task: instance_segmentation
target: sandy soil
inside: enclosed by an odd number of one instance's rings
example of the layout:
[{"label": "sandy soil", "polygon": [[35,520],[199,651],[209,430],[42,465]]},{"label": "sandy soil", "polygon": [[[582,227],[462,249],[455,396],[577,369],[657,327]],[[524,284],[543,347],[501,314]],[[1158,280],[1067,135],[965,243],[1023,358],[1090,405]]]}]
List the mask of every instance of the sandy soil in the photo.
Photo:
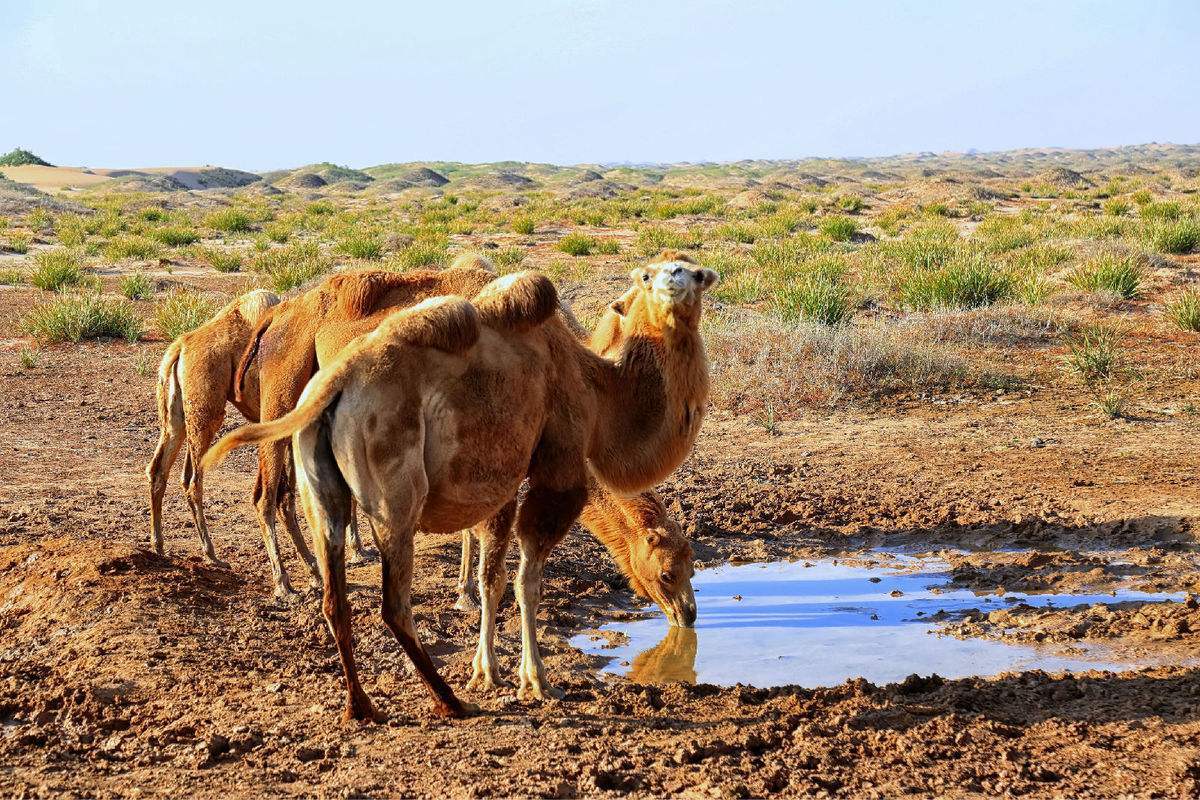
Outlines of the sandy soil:
[{"label": "sandy soil", "polygon": [[110,180],[107,170],[86,171],[82,168],[66,167],[49,167],[32,165],[8,166],[0,168],[5,177],[17,182],[29,185],[43,192],[53,193],[89,187]]},{"label": "sandy soil", "polygon": [[[276,605],[251,508],[252,460],[245,452],[207,480],[209,516],[218,550],[232,570],[204,565],[181,495],[167,494],[167,557],[148,553],[144,467],[157,437],[152,375],[164,343],[91,344],[43,350],[33,369],[17,367],[20,339],[0,343],[0,794],[116,796],[141,792],[208,795],[593,795],[607,792],[704,797],[752,794],[1128,796],[1191,797],[1200,792],[1200,670],[1166,667],[1119,675],[1099,672],[1065,677],[1036,673],[944,682],[933,678],[880,688],[861,681],[821,690],[639,686],[597,678],[595,661],[565,644],[568,636],[635,611],[633,600],[600,546],[579,532],[563,543],[549,567],[541,637],[550,673],[568,696],[544,705],[464,691],[484,712],[465,722],[440,722],[378,614],[378,565],[350,571],[358,651],[367,689],[389,717],[385,725],[341,726],[339,668],[313,593],[297,606]],[[733,559],[862,555],[868,548],[902,546],[950,559],[954,584],[983,590],[1200,588],[1193,523],[1200,516],[1194,418],[1164,413],[1133,421],[1103,422],[1081,411],[1082,402],[1045,389],[934,403],[902,398],[873,409],[813,412],[770,433],[747,418],[714,412],[692,457],[662,489],[706,565]],[[458,552],[456,537],[421,537],[415,597],[421,634],[455,687],[466,684],[476,619],[452,609]],[[1002,620],[959,621],[961,635],[990,635],[1001,622],[1050,640],[1089,613],[1009,611],[1034,623],[1015,627]],[[1086,624],[1084,637],[1144,643],[1150,610],[1129,608]],[[30,288],[0,291],[0,330],[11,332],[38,294]],[[511,590],[502,606],[501,669],[514,672],[518,637]],[[1174,645],[1194,648],[1195,613],[1187,608],[1153,613],[1188,620]],[[296,585],[306,584],[293,553],[285,552]],[[212,276],[211,288],[233,289],[234,277]]]}]

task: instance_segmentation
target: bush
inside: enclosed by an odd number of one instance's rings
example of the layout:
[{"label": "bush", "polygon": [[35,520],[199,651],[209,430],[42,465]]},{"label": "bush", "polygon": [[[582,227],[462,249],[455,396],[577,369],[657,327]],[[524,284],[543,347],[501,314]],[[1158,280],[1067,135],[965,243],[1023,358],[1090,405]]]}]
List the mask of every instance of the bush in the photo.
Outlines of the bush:
[{"label": "bush", "polygon": [[1018,283],[1011,272],[994,266],[981,254],[958,255],[943,266],[931,270],[913,269],[903,276],[898,287],[899,300],[903,306],[916,310],[965,309],[986,306],[1012,297]]},{"label": "bush", "polygon": [[1156,251],[1169,254],[1185,254],[1200,249],[1200,222],[1190,218],[1184,218],[1176,220],[1149,225],[1145,232],[1146,239]]},{"label": "bush", "polygon": [[122,278],[119,286],[121,294],[131,300],[143,300],[152,297],[154,293],[154,282],[142,273],[133,273]]},{"label": "bush", "polygon": [[27,281],[28,277],[25,273],[19,270],[11,269],[0,270],[0,285],[22,285]]},{"label": "bush", "polygon": [[1066,276],[1067,282],[1079,289],[1092,292],[1105,291],[1112,292],[1126,299],[1133,299],[1140,294],[1144,270],[1136,256],[1128,255],[1104,254],[1080,266]]},{"label": "bush", "polygon": [[384,249],[382,241],[372,234],[364,233],[353,233],[342,239],[337,245],[337,251],[354,258],[369,260],[378,260],[382,258]]},{"label": "bush", "polygon": [[192,244],[199,240],[199,236],[193,229],[180,226],[169,226],[152,230],[149,236],[165,245],[175,247]]},{"label": "bush", "polygon": [[447,259],[447,241],[440,239],[418,239],[392,256],[389,260],[388,266],[402,270],[417,269],[441,266]]},{"label": "bush", "polygon": [[560,240],[555,248],[560,251],[576,257],[590,255],[592,250],[597,244],[597,240],[593,237],[580,233],[574,232],[567,235]]},{"label": "bush", "polygon": [[1107,381],[1117,374],[1121,365],[1120,345],[1122,334],[1117,328],[1109,325],[1098,324],[1085,327],[1066,340],[1068,350],[1065,360],[1067,366],[1077,374],[1089,386]]},{"label": "bush", "polygon": [[492,254],[491,259],[498,269],[502,271],[511,271],[516,267],[520,265],[526,257],[526,252],[523,248],[517,247],[507,247],[509,248],[498,249]]},{"label": "bush", "polygon": [[525,235],[529,235],[535,232],[536,226],[536,222],[532,217],[526,216],[521,216],[514,219],[511,226],[514,232]]},{"label": "bush", "polygon": [[172,341],[181,335],[198,327],[208,321],[218,309],[217,304],[202,295],[186,290],[177,290],[161,303],[156,310],[156,324],[161,333]]},{"label": "bush", "polygon": [[218,272],[227,273],[240,271],[243,264],[243,258],[240,253],[233,251],[227,251],[216,248],[202,248],[197,251],[198,256]]},{"label": "bush", "polygon": [[1106,201],[1103,205],[1103,209],[1106,214],[1119,217],[1127,215],[1132,209],[1131,204],[1126,200],[1119,198],[1113,198]]},{"label": "bush", "polygon": [[649,257],[656,255],[666,249],[687,249],[699,246],[699,241],[683,232],[664,227],[644,227],[638,230],[636,241],[636,248],[639,254]]},{"label": "bush", "polygon": [[1182,330],[1195,332],[1200,331],[1200,289],[1192,288],[1184,291],[1168,302],[1166,306],[1166,316]]},{"label": "bush", "polygon": [[97,294],[60,297],[33,310],[22,323],[26,332],[43,342],[52,343],[77,342],[83,339],[121,338],[133,342],[140,337],[143,325],[133,306],[126,301],[107,297]]},{"label": "bush", "polygon": [[204,221],[205,225],[214,230],[225,233],[238,233],[250,231],[252,222],[250,215],[243,210],[232,208],[226,208],[212,212],[205,216]]},{"label": "bush", "polygon": [[34,257],[35,268],[29,276],[29,283],[46,291],[58,291],[68,287],[77,287],[85,282],[85,274],[81,264],[81,257],[77,251],[63,249],[38,252]]},{"label": "bush", "polygon": [[275,291],[284,292],[297,287],[326,272],[331,268],[331,263],[320,251],[315,242],[297,243],[265,252],[256,257],[254,261],[254,269],[267,275]]},{"label": "bush", "polygon": [[23,254],[27,253],[32,242],[32,235],[27,232],[21,231],[13,231],[6,236],[6,245],[9,250],[18,254]]},{"label": "bush", "polygon": [[113,261],[117,261],[128,258],[143,260],[155,259],[162,253],[162,247],[160,243],[142,236],[130,235],[123,235],[110,240],[105,246],[104,253],[106,258]]},{"label": "bush", "polygon": [[858,231],[858,225],[853,219],[843,216],[832,216],[822,220],[819,226],[819,230],[822,234],[835,241],[849,241]]},{"label": "bush", "polygon": [[828,325],[836,325],[848,321],[854,310],[848,290],[837,277],[817,273],[777,290],[774,299],[778,314],[786,321],[807,320]]}]

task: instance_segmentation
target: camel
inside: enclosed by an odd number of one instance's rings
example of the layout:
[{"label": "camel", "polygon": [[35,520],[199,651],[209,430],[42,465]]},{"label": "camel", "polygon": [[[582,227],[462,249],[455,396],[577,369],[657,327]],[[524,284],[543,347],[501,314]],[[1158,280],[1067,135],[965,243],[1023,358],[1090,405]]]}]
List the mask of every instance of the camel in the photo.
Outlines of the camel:
[{"label": "camel", "polygon": [[[264,421],[278,418],[295,407],[301,392],[319,366],[329,364],[349,341],[373,330],[398,308],[441,293],[473,297],[496,277],[494,266],[485,256],[468,252],[460,254],[445,271],[415,271],[401,274],[367,270],[344,273],[325,280],[310,292],[284,302],[259,325],[237,371],[237,385],[261,383],[261,416]],[[620,501],[593,482],[589,487],[589,502],[580,521],[606,546],[635,593],[659,605],[673,625],[691,625],[694,621],[694,599],[690,585],[690,571],[662,569],[663,563],[691,563],[691,545],[656,496],[645,495]],[[295,520],[292,502],[279,503],[267,487],[290,487],[286,440],[260,446],[260,473],[254,497],[277,584],[276,595],[283,597],[289,590],[274,545],[274,519],[280,509],[285,520]],[[465,611],[478,607],[469,593],[473,532],[464,529],[456,607]],[[581,339],[588,335],[564,301],[557,311],[563,323]],[[661,575],[678,576],[678,580],[662,582]],[[351,529],[352,541],[357,542],[357,525]]]},{"label": "camel", "polygon": [[[295,409],[276,420],[241,427],[219,441],[204,458],[206,468],[218,464],[235,447],[292,438],[297,484],[323,570],[325,616],[340,655],[347,690],[346,719],[381,719],[359,682],[354,656],[343,554],[349,505],[356,500],[371,520],[383,563],[383,617],[432,694],[435,714],[460,718],[468,713],[418,641],[411,605],[414,533],[459,531],[481,523],[481,634],[494,627],[496,575],[514,525],[522,554],[517,579],[522,632],[519,698],[561,696],[548,682],[537,646],[535,622],[545,560],[586,504],[589,475],[612,494],[639,493],[665,478],[683,461],[698,434],[708,395],[707,363],[698,329],[702,294],[719,278],[681,253],[668,251],[630,274],[635,286],[609,309],[598,333],[621,340],[617,359],[607,359],[589,350],[555,313],[559,304],[552,282],[538,273],[520,273],[493,281],[470,302],[460,297],[436,297],[390,315],[378,328],[356,340],[310,381]],[[472,681],[494,682],[490,636],[481,636]],[[527,477],[530,486],[518,513],[516,491]]]},{"label": "camel", "polygon": [[[146,472],[150,486],[151,546],[162,554],[162,502],[169,474],[181,448],[186,443],[182,483],[204,554],[211,563],[226,566],[216,555],[203,509],[203,473],[198,465],[225,420],[226,402],[232,403],[250,423],[259,421],[258,376],[251,376],[239,392],[234,392],[233,377],[246,346],[260,321],[281,302],[277,294],[256,289],[231,302],[204,324],[178,337],[167,349],[160,364],[156,389],[161,435]],[[295,519],[293,504],[284,504],[280,510],[291,515],[286,523],[299,554],[314,572],[318,568]],[[352,563],[368,560],[355,526],[351,531],[355,554]]]}]

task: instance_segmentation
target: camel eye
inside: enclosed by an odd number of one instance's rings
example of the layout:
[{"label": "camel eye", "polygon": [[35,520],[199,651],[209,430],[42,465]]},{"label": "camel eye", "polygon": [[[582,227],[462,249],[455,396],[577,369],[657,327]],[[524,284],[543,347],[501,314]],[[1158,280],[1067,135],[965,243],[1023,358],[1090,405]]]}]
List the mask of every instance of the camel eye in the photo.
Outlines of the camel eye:
[{"label": "camel eye", "polygon": [[671,573],[665,571],[660,574],[660,580],[665,584],[671,584],[673,581],[673,577]]}]

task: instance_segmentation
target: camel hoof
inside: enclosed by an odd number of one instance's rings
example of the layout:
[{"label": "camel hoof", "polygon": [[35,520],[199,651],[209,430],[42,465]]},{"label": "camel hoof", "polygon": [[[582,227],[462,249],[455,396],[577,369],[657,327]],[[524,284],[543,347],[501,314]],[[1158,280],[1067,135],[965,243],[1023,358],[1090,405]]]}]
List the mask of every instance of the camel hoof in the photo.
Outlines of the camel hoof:
[{"label": "camel hoof", "polygon": [[542,687],[535,683],[523,685],[519,688],[517,694],[518,700],[525,701],[536,700],[540,701],[557,700],[562,700],[565,696],[565,692],[558,688],[547,684],[543,686]]},{"label": "camel hoof", "polygon": [[488,692],[506,688],[510,686],[507,682],[500,678],[479,673],[473,676],[466,685],[467,690],[475,690],[483,692]]},{"label": "camel hoof", "polygon": [[296,605],[301,599],[301,595],[290,586],[283,586],[275,588],[274,595],[275,601],[281,605],[290,606]]},{"label": "camel hoof", "polygon": [[438,717],[453,719],[460,719],[469,717],[479,713],[480,707],[473,703],[465,702],[455,699],[455,703],[451,704],[440,701],[435,702],[433,709],[433,714]]},{"label": "camel hoof", "polygon": [[210,565],[220,569],[230,570],[231,568],[229,563],[210,553],[206,553],[206,558]]},{"label": "camel hoof", "polygon": [[343,722],[347,723],[354,722],[362,722],[381,723],[386,720],[386,715],[376,709],[366,696],[356,700],[349,701],[343,713]]},{"label": "camel hoof", "polygon": [[164,546],[162,540],[151,540],[151,547],[158,556],[164,556]]},{"label": "camel hoof", "polygon": [[479,605],[471,595],[465,592],[460,594],[454,606],[456,610],[467,612],[475,611],[479,610]]}]

